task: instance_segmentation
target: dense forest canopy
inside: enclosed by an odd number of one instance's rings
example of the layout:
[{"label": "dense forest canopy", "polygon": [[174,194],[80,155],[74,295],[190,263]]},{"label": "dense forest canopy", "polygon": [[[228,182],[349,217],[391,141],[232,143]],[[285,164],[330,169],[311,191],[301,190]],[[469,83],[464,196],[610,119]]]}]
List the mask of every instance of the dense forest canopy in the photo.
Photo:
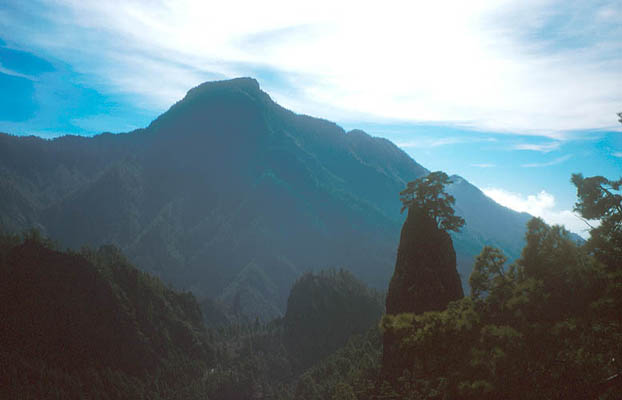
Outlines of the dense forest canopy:
[{"label": "dense forest canopy", "polygon": [[134,268],[115,247],[104,246],[96,250],[85,248],[80,252],[59,251],[51,240],[43,238],[36,230],[22,236],[0,235],[0,366],[0,397],[8,399],[85,398],[118,399],[124,398],[147,399],[200,399],[209,391],[203,375],[214,362],[214,355],[198,305],[192,293],[172,291],[158,279]]},{"label": "dense forest canopy", "polygon": [[586,219],[599,219],[600,226],[591,230],[590,240],[584,245],[577,244],[563,227],[546,225],[541,219],[535,218],[528,223],[525,247],[520,258],[510,266],[505,265],[507,259],[499,249],[485,246],[478,258],[470,278],[471,296],[452,303],[444,311],[419,314],[406,313],[382,317],[383,334],[398,338],[399,356],[383,362],[382,375],[385,383],[374,392],[383,398],[458,398],[489,399],[615,398],[620,392],[620,358],[622,354],[622,324],[619,313],[622,308],[622,270],[618,261],[619,252],[620,212],[619,182],[600,177],[583,178],[579,173],[571,177],[578,190],[577,211]]},{"label": "dense forest canopy", "polygon": [[[241,320],[231,315],[214,323],[202,319],[201,308],[190,293],[172,291],[159,280],[132,267],[118,249],[110,246],[79,251],[58,251],[58,245],[33,230],[22,237],[4,234],[0,243],[2,319],[0,352],[1,394],[8,398],[61,398],[238,399],[498,399],[615,398],[620,391],[622,346],[622,270],[618,262],[620,237],[619,184],[606,178],[572,175],[578,191],[577,211],[586,219],[600,221],[587,243],[579,243],[564,229],[535,218],[528,223],[522,255],[509,266],[502,250],[489,246],[483,247],[470,277],[471,295],[453,301],[441,310],[387,314],[379,322],[382,298],[342,269],[303,275],[292,288],[285,317],[268,323]],[[389,334],[394,348],[389,359],[382,351]]]}]

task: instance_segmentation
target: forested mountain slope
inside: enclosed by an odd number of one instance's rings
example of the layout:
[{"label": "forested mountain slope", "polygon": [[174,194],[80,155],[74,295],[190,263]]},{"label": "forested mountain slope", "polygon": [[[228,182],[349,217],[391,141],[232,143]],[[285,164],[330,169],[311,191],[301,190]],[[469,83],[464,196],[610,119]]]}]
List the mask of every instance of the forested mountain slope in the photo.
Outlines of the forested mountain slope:
[{"label": "forested mountain slope", "polygon": [[27,236],[24,240],[9,235],[0,237],[0,304],[0,397],[30,399],[53,398],[168,398],[203,398],[208,391],[204,375],[215,360],[198,305],[191,293],[180,293],[167,288],[161,281],[132,267],[119,251],[111,246],[105,246],[96,251],[84,249],[81,253],[57,251],[35,235]]},{"label": "forested mountain slope", "polygon": [[[0,228],[15,232],[34,226],[69,248],[110,243],[120,246],[134,264],[181,288],[192,290],[199,298],[210,296],[245,315],[275,316],[284,312],[289,287],[303,271],[334,266],[346,268],[374,287],[385,288],[393,270],[402,221],[398,194],[408,182],[429,172],[388,140],[372,137],[359,130],[347,132],[332,122],[293,113],[279,106],[250,78],[201,84],[144,129],[122,134],[104,134],[89,138],[70,136],[49,140],[0,134]],[[517,257],[523,244],[524,225],[529,217],[499,206],[459,176],[450,190],[456,197],[456,212],[467,220],[464,231],[453,236],[463,285],[472,265],[472,259],[486,243],[501,247],[510,257]]]}]

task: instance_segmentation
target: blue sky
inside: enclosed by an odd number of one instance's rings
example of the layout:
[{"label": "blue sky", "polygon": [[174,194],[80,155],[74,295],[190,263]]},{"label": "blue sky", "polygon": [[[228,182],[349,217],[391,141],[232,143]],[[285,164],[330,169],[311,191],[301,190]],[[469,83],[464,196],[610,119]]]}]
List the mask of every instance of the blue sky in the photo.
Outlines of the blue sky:
[{"label": "blue sky", "polygon": [[390,138],[426,168],[462,175],[505,206],[539,215],[551,223],[562,223],[579,234],[584,225],[571,211],[576,194],[569,182],[571,172],[619,177],[622,171],[622,132],[615,113],[622,110],[622,1],[493,0],[420,2],[394,1],[367,3],[355,1],[323,1],[300,3],[279,0],[210,2],[194,0],[95,1],[81,0],[4,0],[0,8],[0,132],[51,137],[67,134],[91,135],[105,131],[123,132],[144,126],[182,97],[187,90],[204,81],[252,75],[277,102],[295,111],[336,121],[347,129],[361,128],[374,135]]}]

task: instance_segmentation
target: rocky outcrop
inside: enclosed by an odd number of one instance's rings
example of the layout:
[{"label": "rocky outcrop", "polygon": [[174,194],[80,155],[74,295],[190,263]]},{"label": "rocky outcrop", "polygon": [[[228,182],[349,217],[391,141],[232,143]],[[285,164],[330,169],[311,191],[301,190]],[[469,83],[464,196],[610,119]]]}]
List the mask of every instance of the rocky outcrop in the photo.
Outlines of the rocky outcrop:
[{"label": "rocky outcrop", "polygon": [[456,255],[450,235],[446,232],[438,228],[434,220],[417,209],[409,209],[407,218],[402,228],[395,269],[393,276],[390,283],[386,301],[386,314],[413,313],[422,313],[428,311],[439,311],[445,308],[449,302],[462,298],[463,294],[460,278],[456,269]]},{"label": "rocky outcrop", "polygon": [[[456,255],[450,235],[437,227],[435,220],[417,208],[411,208],[402,228],[395,269],[386,298],[386,314],[410,313],[419,314],[429,311],[439,311],[445,309],[450,302],[464,297],[459,275],[456,268]],[[398,338],[390,330],[383,333],[383,375],[388,381],[400,376],[404,365],[413,361],[404,359],[405,355],[401,352]]]}]

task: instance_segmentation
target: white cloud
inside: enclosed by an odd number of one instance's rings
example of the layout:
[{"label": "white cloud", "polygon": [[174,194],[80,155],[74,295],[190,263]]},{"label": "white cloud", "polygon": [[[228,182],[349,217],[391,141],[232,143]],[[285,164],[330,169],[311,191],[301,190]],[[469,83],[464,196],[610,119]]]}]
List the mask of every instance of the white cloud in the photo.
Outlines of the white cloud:
[{"label": "white cloud", "polygon": [[566,161],[572,157],[572,154],[570,154],[559,157],[547,162],[537,163],[530,163],[521,165],[522,167],[529,168],[533,168],[546,167],[556,165],[562,163]]},{"label": "white cloud", "polygon": [[200,0],[121,0],[99,1],[75,0],[42,0],[30,2],[16,1],[12,8],[45,17],[40,25],[8,13],[0,14],[0,24],[10,40],[36,47],[70,64],[76,71],[97,81],[98,89],[140,96],[145,105],[162,109],[179,99],[186,90],[204,80],[254,74],[282,105],[340,121],[355,116],[359,119],[450,123],[468,127],[514,133],[546,135],[558,139],[568,138],[570,129],[618,128],[609,116],[618,111],[622,82],[621,30],[615,16],[616,0],[607,1],[600,9],[586,3],[567,3],[560,0],[528,0],[520,2],[497,0],[414,2],[410,1],[370,2],[321,0],[303,3],[281,0],[208,2]]},{"label": "white cloud", "polygon": [[622,152],[613,152],[612,154],[613,156],[618,158],[622,158]]},{"label": "white cloud", "polygon": [[548,143],[539,144],[527,143],[523,143],[513,146],[513,149],[518,150],[523,150],[536,151],[546,153],[556,150],[560,147],[560,142],[550,142]]},{"label": "white cloud", "polygon": [[498,188],[488,188],[483,190],[485,194],[496,202],[504,206],[519,212],[525,212],[541,218],[550,225],[556,224],[565,226],[568,230],[578,234],[584,238],[589,237],[588,227],[584,221],[577,215],[570,210],[557,210],[555,207],[555,197],[551,194],[543,190],[534,195],[529,195],[525,196],[521,194],[508,191]]}]

